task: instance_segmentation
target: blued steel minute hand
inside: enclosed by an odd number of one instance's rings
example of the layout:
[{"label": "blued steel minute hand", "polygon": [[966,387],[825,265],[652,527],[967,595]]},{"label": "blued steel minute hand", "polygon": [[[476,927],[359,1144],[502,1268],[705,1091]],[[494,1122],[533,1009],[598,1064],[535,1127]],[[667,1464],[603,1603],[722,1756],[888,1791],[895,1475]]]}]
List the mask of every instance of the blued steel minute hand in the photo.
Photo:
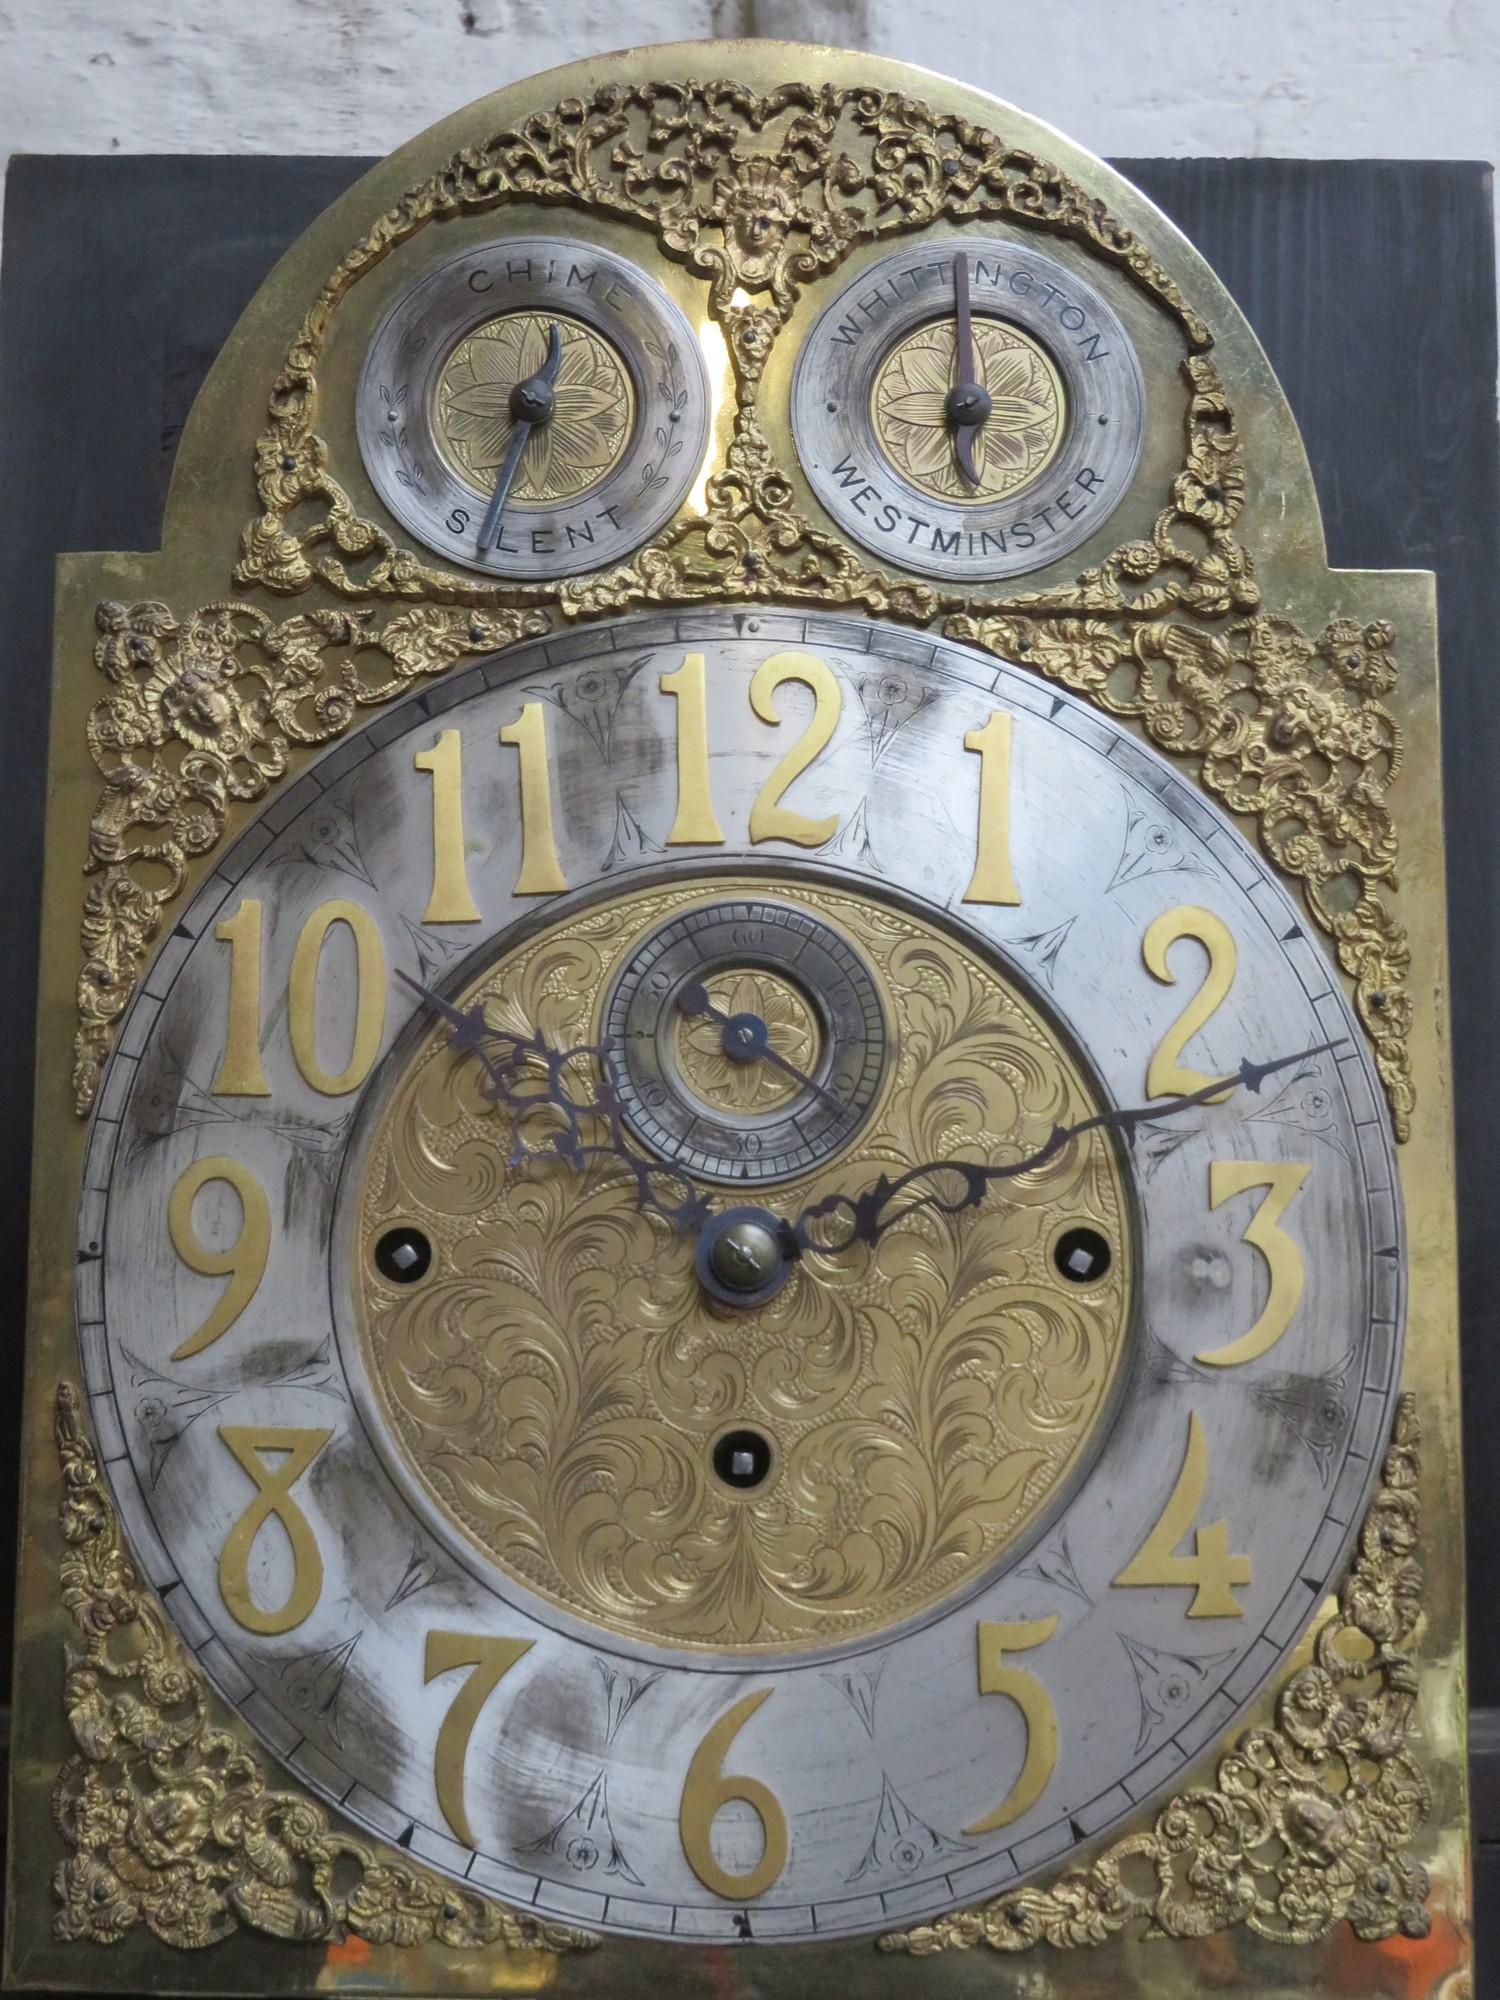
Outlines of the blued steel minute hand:
[{"label": "blued steel minute hand", "polygon": [[[831,1194],[780,1224],[783,1252],[791,1259],[809,1251],[835,1255],[859,1243],[873,1246],[892,1228],[924,1208],[951,1215],[978,1204],[993,1183],[1013,1179],[1046,1163],[1073,1140],[1096,1130],[1115,1129],[1131,1135],[1138,1125],[1166,1120],[1241,1088],[1257,1094],[1267,1077],[1344,1045],[1332,1040],[1265,1063],[1242,1062],[1238,1069],[1190,1094],[1131,1109],[1100,1112],[1053,1131],[1041,1147],[1022,1159],[997,1165],[961,1160],[926,1161],[893,1179],[885,1174],[858,1196]],[[961,1186],[952,1194],[935,1185],[902,1201],[919,1182],[942,1177]],[[815,1231],[814,1225],[831,1216],[843,1220],[844,1230]]]},{"label": "blued steel minute hand", "polygon": [[[597,1159],[617,1160],[634,1182],[638,1208],[653,1208],[680,1231],[700,1227],[710,1212],[709,1198],[688,1174],[633,1147],[626,1128],[619,1096],[614,1047],[608,1043],[554,1047],[540,1034],[520,1034],[490,1025],[481,1002],[463,1010],[400,970],[397,975],[448,1023],[453,1048],[475,1056],[484,1074],[484,1094],[511,1118],[511,1165],[531,1160],[559,1158],[580,1172]],[[544,1145],[533,1145],[526,1136],[525,1121],[536,1111],[550,1108],[559,1114],[559,1123],[548,1126]],[[584,1137],[602,1126],[605,1137],[599,1140]]]}]

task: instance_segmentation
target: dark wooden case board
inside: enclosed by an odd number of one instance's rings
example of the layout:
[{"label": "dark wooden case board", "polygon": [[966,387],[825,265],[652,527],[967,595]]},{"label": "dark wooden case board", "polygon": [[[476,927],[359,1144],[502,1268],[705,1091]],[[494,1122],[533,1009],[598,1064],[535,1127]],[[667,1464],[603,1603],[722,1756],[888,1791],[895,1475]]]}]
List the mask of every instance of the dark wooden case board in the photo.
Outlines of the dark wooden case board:
[{"label": "dark wooden case board", "polygon": [[[1489,1573],[1500,1535],[1500,1484],[1490,1471],[1500,1405],[1500,1070],[1493,1048],[1500,989],[1500,457],[1496,423],[1496,298],[1492,169],[1476,162],[1126,159],[1113,162],[1167,212],[1215,267],[1261,337],[1301,424],[1320,493],[1333,565],[1437,571],[1442,659],[1462,1285],[1474,1816],[1481,1953],[1500,1900],[1500,1599]],[[32,1073],[53,562],[58,551],[156,547],[174,448],[198,385],[241,310],[285,246],[372,162],[345,158],[35,157],[10,162],[0,279],[0,844],[4,857],[5,948],[0,951],[0,1254],[14,1308],[0,1369],[0,1547],[13,1545],[30,1152]],[[0,1673],[8,1690],[11,1607],[0,1591]],[[253,492],[249,467],[225,469],[244,483],[248,514]]]}]

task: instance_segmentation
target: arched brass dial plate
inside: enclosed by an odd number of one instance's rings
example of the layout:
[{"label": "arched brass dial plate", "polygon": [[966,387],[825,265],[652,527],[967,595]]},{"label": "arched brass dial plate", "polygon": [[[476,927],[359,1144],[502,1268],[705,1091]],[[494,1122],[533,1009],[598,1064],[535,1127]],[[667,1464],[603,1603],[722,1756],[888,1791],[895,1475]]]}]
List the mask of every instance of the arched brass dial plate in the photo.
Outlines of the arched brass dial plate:
[{"label": "arched brass dial plate", "polygon": [[[601,247],[557,237],[528,236],[496,240],[443,262],[397,301],[375,334],[361,374],[357,405],[358,440],[371,483],[392,514],[430,549],[453,563],[518,581],[543,581],[618,563],[673,517],[699,473],[710,430],[708,383],[698,343],[682,310],[641,268]],[[527,435],[492,546],[480,547],[481,527],[514,431],[511,391],[543,367],[553,326],[559,332],[553,413]]]},{"label": "arched brass dial plate", "polygon": [[[1141,370],[1125,325],[1096,288],[1046,253],[1007,238],[969,237],[900,249],[857,272],[824,307],[800,351],[792,382],[792,420],[797,449],[813,491],[841,529],[892,566],[957,583],[985,583],[1041,569],[1101,529],[1130,486],[1144,436],[1145,397]],[[967,259],[976,377],[990,398],[990,413],[973,435],[974,482],[962,470],[944,401],[957,376],[955,258]]]}]

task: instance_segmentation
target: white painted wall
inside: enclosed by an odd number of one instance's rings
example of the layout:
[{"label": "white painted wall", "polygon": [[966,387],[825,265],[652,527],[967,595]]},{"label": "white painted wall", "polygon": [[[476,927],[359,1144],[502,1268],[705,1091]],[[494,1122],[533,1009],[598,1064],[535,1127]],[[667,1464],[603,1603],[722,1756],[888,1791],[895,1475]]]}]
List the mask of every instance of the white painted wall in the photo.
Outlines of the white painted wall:
[{"label": "white painted wall", "polygon": [[12,152],[385,152],[450,110],[494,87],[575,56],[632,42],[754,34],[825,41],[917,61],[1008,97],[1100,154],[1500,157],[1500,0],[614,0],[0,0],[0,162]]}]

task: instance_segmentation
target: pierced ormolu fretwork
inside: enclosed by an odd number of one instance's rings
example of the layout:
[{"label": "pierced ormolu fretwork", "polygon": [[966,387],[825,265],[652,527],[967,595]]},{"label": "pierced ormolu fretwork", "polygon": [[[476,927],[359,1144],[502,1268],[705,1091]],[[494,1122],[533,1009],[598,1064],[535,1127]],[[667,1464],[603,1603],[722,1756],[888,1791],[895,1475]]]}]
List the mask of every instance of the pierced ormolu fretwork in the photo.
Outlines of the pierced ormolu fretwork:
[{"label": "pierced ormolu fretwork", "polygon": [[[1139,719],[1157,748],[1198,761],[1206,786],[1255,820],[1268,853],[1304,889],[1312,917],[1333,939],[1370,1033],[1400,1139],[1410,1131],[1408,944],[1388,908],[1398,844],[1385,794],[1400,761],[1399,730],[1378,698],[1395,680],[1389,627],[1333,623],[1315,643],[1292,623],[1263,615],[1251,554],[1233,536],[1247,484],[1236,424],[1207,349],[1212,335],[1139,241],[1070,177],[979,127],[896,93],[791,84],[763,96],[735,84],[615,85],[555,107],[457,156],[376,223],[322,287],[277,379],[257,460],[262,513],[246,532],[238,579],[290,592],[320,581],[345,594],[519,605],[550,598],[565,618],[599,618],[641,606],[726,600],[853,609],[947,629],[1049,674],[1102,705]],[[317,367],[332,316],[353,285],[394,247],[434,220],[486,210],[510,199],[574,202],[652,226],[665,249],[705,276],[733,358],[739,401],[725,466],[707,482],[705,513],[681,517],[615,570],[545,587],[502,586],[431,567],[357,514],[316,431]],[[1067,236],[1125,272],[1177,322],[1187,346],[1186,457],[1152,531],[1063,586],[1000,597],[948,593],[871,568],[840,536],[807,522],[761,425],[755,399],[764,364],[804,282],[833,268],[853,244],[943,220],[997,218]],[[95,753],[109,787],[96,815],[87,906],[76,1097],[87,1108],[107,1044],[178,877],[168,842],[169,882],[146,889],[131,863],[152,858],[163,818],[191,816],[198,842],[180,853],[208,853],[224,813],[192,796],[199,774],[159,768],[168,738],[194,749],[195,706],[212,704],[217,670],[194,661],[195,636],[225,614],[218,606],[190,620],[182,637],[164,607],[103,607],[100,620],[128,621],[95,655],[115,679],[138,661],[155,674],[168,639],[200,692],[155,720],[166,730],[150,770]],[[341,644],[334,613],[275,626],[301,654]],[[432,630],[462,633],[462,613],[434,613]]]},{"label": "pierced ormolu fretwork", "polygon": [[209,1690],[130,1560],[71,1383],[56,1391],[55,1432],[61,1470],[61,1599],[78,1627],[82,1644],[67,1647],[63,1699],[76,1748],[52,1788],[54,1818],[69,1851],[54,1874],[58,1939],[114,1943],[142,1925],[170,1947],[199,1948],[219,1943],[244,1928],[300,1944],[339,1941],[352,1934],[373,1945],[408,1947],[432,1943],[504,1957],[546,1984],[549,1957],[596,1946],[592,1934],[508,1910],[335,1828],[323,1808],[297,1789],[272,1788],[261,1757],[236,1733],[215,1722]]},{"label": "pierced ormolu fretwork", "polygon": [[1275,1943],[1311,1944],[1346,1919],[1362,1940],[1428,1934],[1428,1876],[1408,1850],[1429,1809],[1429,1789],[1412,1753],[1417,1670],[1410,1651],[1422,1609],[1422,1574],[1415,1553],[1419,1538],[1419,1426],[1410,1394],[1402,1397],[1382,1479],[1362,1526],[1352,1568],[1339,1593],[1338,1610],[1316,1633],[1312,1662],[1293,1673],[1278,1695],[1274,1725],[1246,1731],[1216,1767],[1213,1783],[1175,1796],[1148,1829],[1114,1842],[1088,1866],[1069,1869],[1048,1887],[1019,1889],[982,1906],[880,1940],[881,1949],[921,1955],[982,1945],[1010,1953],[1045,1943],[1061,1948],[1098,1944],[1131,1925],[1154,1937],[1198,1937],[1242,1923]]},{"label": "pierced ormolu fretwork", "polygon": [[726,328],[745,418],[771,346],[806,283],[831,271],[855,245],[931,224],[1001,218],[1076,241],[1127,275],[1172,317],[1193,352],[1211,345],[1211,333],[1137,236],[1062,170],[953,113],[937,113],[919,99],[874,88],[788,83],[766,93],[719,81],[603,85],[589,98],[571,98],[457,154],[383,215],[330,275],[304,320],[272,391],[269,426],[256,447],[261,514],[246,529],[237,581],[292,592],[319,580],[344,593],[493,601],[520,593],[428,564],[358,512],[330,468],[328,446],[316,433],[317,369],[333,316],[350,289],[393,249],[435,221],[488,211],[508,200],[566,203],[651,227],[664,250],[710,281],[709,307]]},{"label": "pierced ormolu fretwork", "polygon": [[346,732],[364,708],[387,702],[459,661],[549,629],[545,614],[410,607],[377,624],[371,611],[319,610],[279,621],[234,602],[211,605],[181,621],[160,601],[127,605],[105,600],[96,611],[95,665],[112,686],[90,711],[86,735],[104,786],[90,824],[73,1083],[79,1114],[91,1105],[114,1032],[139,980],[165,911],[183,890],[191,861],[213,852],[223,838],[231,802],[256,800],[285,775],[294,749],[322,747]]}]

